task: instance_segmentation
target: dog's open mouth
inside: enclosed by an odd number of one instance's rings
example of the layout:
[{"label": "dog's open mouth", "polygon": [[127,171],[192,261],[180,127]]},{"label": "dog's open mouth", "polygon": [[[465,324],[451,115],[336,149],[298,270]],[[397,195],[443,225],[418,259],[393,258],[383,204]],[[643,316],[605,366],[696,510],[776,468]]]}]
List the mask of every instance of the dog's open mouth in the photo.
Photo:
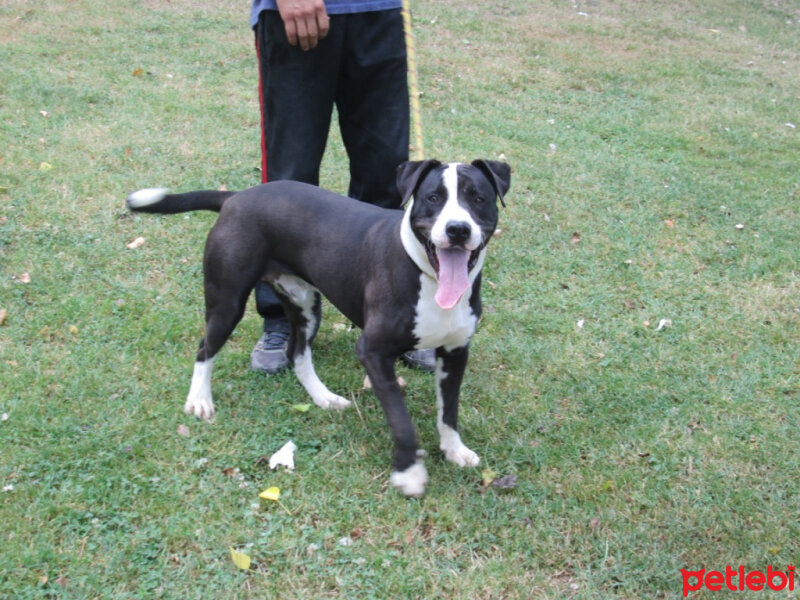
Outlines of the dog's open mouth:
[{"label": "dog's open mouth", "polygon": [[440,307],[447,310],[452,309],[470,287],[469,272],[477,262],[480,249],[472,251],[462,248],[438,248],[429,242],[425,244],[428,260],[436,272],[438,283],[435,299]]}]

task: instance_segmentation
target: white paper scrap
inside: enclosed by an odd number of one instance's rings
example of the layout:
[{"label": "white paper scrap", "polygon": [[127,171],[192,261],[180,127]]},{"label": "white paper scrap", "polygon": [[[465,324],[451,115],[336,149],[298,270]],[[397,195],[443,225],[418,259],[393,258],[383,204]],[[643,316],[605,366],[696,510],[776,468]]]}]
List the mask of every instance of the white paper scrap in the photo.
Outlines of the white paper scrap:
[{"label": "white paper scrap", "polygon": [[297,449],[297,447],[291,440],[285,444],[275,453],[269,458],[269,467],[273,470],[279,466],[283,466],[290,470],[294,470],[295,466],[294,459],[294,453]]}]

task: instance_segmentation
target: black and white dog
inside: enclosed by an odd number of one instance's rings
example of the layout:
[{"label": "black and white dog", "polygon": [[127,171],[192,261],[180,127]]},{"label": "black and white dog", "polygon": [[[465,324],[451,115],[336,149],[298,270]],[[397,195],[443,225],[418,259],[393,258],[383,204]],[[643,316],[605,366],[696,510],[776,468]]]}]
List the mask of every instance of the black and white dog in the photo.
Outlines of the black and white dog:
[{"label": "black and white dog", "polygon": [[427,479],[414,427],[396,379],[394,361],[410,349],[436,348],[437,423],[444,457],[460,466],[478,466],[479,456],[462,443],[457,427],[459,391],[468,357],[468,345],[481,313],[480,288],[487,243],[495,230],[498,214],[496,199],[502,200],[510,185],[510,167],[505,163],[478,159],[469,164],[428,161],[406,162],[398,168],[398,184],[404,203],[413,198],[405,211],[383,209],[298,182],[272,182],[239,192],[209,191],[169,194],[163,189],[142,189],[127,197],[130,210],[165,214],[205,209],[221,213],[209,234],[204,253],[205,335],[199,347],[184,411],[206,420],[214,415],[210,378],[214,359],[242,317],[249,294],[259,280],[267,281],[278,293],[292,326],[288,352],[297,376],[315,404],[323,408],[344,409],[351,402],[329,391],[315,373],[309,349],[320,324],[321,293],[363,332],[355,347],[386,415],[395,446],[391,483],[408,496],[422,495]]}]

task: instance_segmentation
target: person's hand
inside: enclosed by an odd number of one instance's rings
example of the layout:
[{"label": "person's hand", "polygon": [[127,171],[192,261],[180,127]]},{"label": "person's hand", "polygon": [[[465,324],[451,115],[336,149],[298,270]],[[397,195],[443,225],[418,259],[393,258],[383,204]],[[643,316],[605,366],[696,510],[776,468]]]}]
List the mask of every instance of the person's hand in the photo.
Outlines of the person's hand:
[{"label": "person's hand", "polygon": [[288,42],[294,46],[299,44],[301,49],[305,51],[316,47],[319,41],[327,35],[329,28],[329,18],[323,0],[276,0],[279,13],[283,21]]}]

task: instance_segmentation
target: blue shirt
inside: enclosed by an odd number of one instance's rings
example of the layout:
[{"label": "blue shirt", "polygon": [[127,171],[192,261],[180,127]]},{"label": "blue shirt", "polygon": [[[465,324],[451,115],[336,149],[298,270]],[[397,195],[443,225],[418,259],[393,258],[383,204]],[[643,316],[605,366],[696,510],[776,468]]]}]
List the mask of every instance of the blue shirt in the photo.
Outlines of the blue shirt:
[{"label": "blue shirt", "polygon": [[[402,0],[326,0],[324,1],[328,15],[368,12],[395,9],[401,8]],[[257,23],[260,12],[264,10],[277,10],[277,6],[275,0],[253,0],[252,5],[250,23],[254,28]]]}]

